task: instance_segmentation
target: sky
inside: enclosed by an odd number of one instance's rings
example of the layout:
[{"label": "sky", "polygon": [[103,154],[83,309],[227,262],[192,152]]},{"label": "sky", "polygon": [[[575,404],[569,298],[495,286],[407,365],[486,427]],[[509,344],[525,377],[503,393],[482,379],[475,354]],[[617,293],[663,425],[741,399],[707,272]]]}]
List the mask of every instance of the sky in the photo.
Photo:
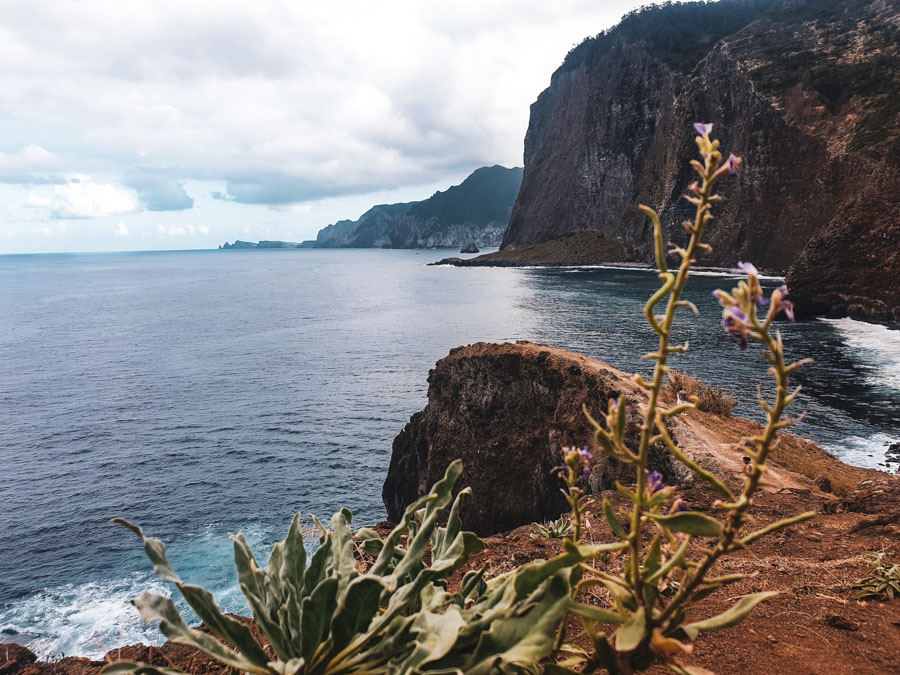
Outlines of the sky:
[{"label": "sky", "polygon": [[302,241],[337,219],[356,218],[374,204],[423,199],[462,180],[477,167],[491,165],[520,166],[530,106],[571,47],[609,27],[640,2],[601,0],[288,1],[166,0],[5,0],[0,22],[0,253],[214,248],[226,241],[270,239]]}]

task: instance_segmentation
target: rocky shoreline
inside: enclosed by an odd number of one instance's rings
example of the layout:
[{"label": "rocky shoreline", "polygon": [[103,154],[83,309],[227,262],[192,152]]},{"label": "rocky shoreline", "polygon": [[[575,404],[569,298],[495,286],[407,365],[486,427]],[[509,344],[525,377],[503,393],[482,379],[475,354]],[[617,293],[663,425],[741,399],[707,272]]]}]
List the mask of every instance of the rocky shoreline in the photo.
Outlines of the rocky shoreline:
[{"label": "rocky shoreline", "polygon": [[[479,343],[454,349],[429,372],[428,405],[415,415],[395,439],[383,496],[390,517],[425,490],[453,459],[462,457],[465,469],[457,488],[472,486],[474,494],[462,512],[464,524],[486,537],[487,549],[473,558],[449,584],[459,584],[462,572],[488,564],[488,575],[497,575],[533,559],[550,557],[559,551],[559,541],[532,538],[530,523],[555,517],[567,509],[551,471],[564,445],[583,445],[593,437],[581,411],[582,402],[595,411],[610,397],[623,395],[636,402],[644,396],[630,376],[598,360],[543,345],[521,342],[514,344]],[[754,576],[735,586],[734,597],[760,589],[781,591],[779,595],[740,626],[712,634],[697,643],[691,664],[724,673],[886,673],[900,662],[900,601],[854,601],[852,584],[867,571],[861,555],[870,550],[884,551],[891,561],[900,557],[900,477],[844,464],[811,442],[785,434],[773,456],[765,490],[756,498],[753,519],[758,526],[807,510],[817,511],[815,520],[784,531],[722,562],[723,573],[748,572]],[[703,467],[718,472],[734,487],[741,481],[745,443],[761,428],[755,421],[695,411],[671,419],[670,432],[682,451]],[[94,675],[107,663],[127,658],[194,673],[220,673],[221,665],[186,646],[168,643],[157,646],[133,645],[109,651],[101,662],[71,656],[52,663],[38,661],[25,646],[0,644],[0,673]],[[586,540],[607,542],[611,536],[600,512],[601,501],[608,498],[615,508],[625,508],[624,498],[615,488],[615,481],[629,482],[629,472],[602,457],[591,468]],[[711,512],[717,495],[682,471],[661,448],[653,452],[652,463],[696,510]],[[716,596],[704,601],[700,611],[706,614],[724,609],[729,599]],[[598,562],[616,573],[624,561],[615,555]],[[629,420],[626,434],[637,434],[636,420]],[[376,528],[384,535],[389,525],[385,522]]]},{"label": "rocky shoreline", "polygon": [[638,267],[649,267],[646,263],[634,260],[616,240],[608,238],[599,230],[582,230],[553,240],[520,246],[513,246],[470,259],[448,258],[430,264],[435,265],[449,265],[461,267],[480,267],[485,266],[498,267],[557,266],[593,265],[605,263]]}]

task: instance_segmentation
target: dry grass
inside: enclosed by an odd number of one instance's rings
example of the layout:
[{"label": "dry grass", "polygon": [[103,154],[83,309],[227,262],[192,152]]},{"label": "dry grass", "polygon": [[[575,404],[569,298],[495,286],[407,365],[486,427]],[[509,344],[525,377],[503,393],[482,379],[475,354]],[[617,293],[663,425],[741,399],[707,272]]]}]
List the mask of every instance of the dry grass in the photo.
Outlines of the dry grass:
[{"label": "dry grass", "polygon": [[687,400],[692,396],[699,398],[698,409],[703,411],[725,416],[729,416],[737,404],[737,400],[718,389],[703,383],[700,379],[689,376],[686,372],[670,371],[667,380],[666,389],[674,398],[681,392],[681,400]]}]

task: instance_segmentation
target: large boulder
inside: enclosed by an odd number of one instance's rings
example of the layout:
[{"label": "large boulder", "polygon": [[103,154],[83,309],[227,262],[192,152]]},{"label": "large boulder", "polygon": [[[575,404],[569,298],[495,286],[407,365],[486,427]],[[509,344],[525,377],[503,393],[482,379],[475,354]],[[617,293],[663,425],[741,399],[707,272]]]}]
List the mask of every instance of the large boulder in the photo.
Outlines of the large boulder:
[{"label": "large boulder", "polygon": [[[513,344],[480,343],[454,349],[429,373],[428,405],[414,416],[395,440],[383,498],[390,519],[396,521],[407,506],[442,476],[449,463],[461,457],[465,469],[457,486],[471,486],[474,494],[464,505],[462,515],[464,526],[484,536],[560,515],[569,508],[559,489],[564,485],[552,470],[562,462],[562,447],[592,445],[593,431],[581,410],[584,403],[597,418],[605,410],[609,399],[626,394],[631,402],[645,397],[629,376],[601,362],[560,349],[524,342]],[[633,470],[601,460],[594,468],[590,483],[595,490],[612,488],[616,479],[628,482]],[[653,466],[674,480],[674,469],[661,452],[655,452]],[[639,436],[638,418],[632,413],[627,435],[633,445]]]}]

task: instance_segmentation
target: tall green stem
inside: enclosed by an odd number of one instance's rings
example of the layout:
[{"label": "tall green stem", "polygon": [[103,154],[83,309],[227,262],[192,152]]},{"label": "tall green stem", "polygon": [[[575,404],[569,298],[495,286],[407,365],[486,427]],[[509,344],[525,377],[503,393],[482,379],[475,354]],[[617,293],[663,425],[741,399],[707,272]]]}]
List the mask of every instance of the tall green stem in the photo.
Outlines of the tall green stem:
[{"label": "tall green stem", "polygon": [[656,362],[652,381],[649,387],[650,394],[641,431],[637,467],[637,503],[633,511],[629,542],[631,550],[631,569],[637,600],[644,606],[648,624],[652,621],[652,613],[644,602],[643,583],[640,572],[640,541],[643,516],[643,504],[647,478],[646,470],[649,451],[663,379],[668,370],[667,363],[671,328],[679,305],[681,294],[688,278],[691,265],[695,262],[694,257],[701,241],[710,205],[710,194],[714,183],[713,176],[717,168],[717,155],[709,155],[707,159],[698,198],[695,220],[691,229],[691,237],[687,248],[682,254],[682,261],[669,294],[666,310],[659,334],[659,348],[655,358]]}]

